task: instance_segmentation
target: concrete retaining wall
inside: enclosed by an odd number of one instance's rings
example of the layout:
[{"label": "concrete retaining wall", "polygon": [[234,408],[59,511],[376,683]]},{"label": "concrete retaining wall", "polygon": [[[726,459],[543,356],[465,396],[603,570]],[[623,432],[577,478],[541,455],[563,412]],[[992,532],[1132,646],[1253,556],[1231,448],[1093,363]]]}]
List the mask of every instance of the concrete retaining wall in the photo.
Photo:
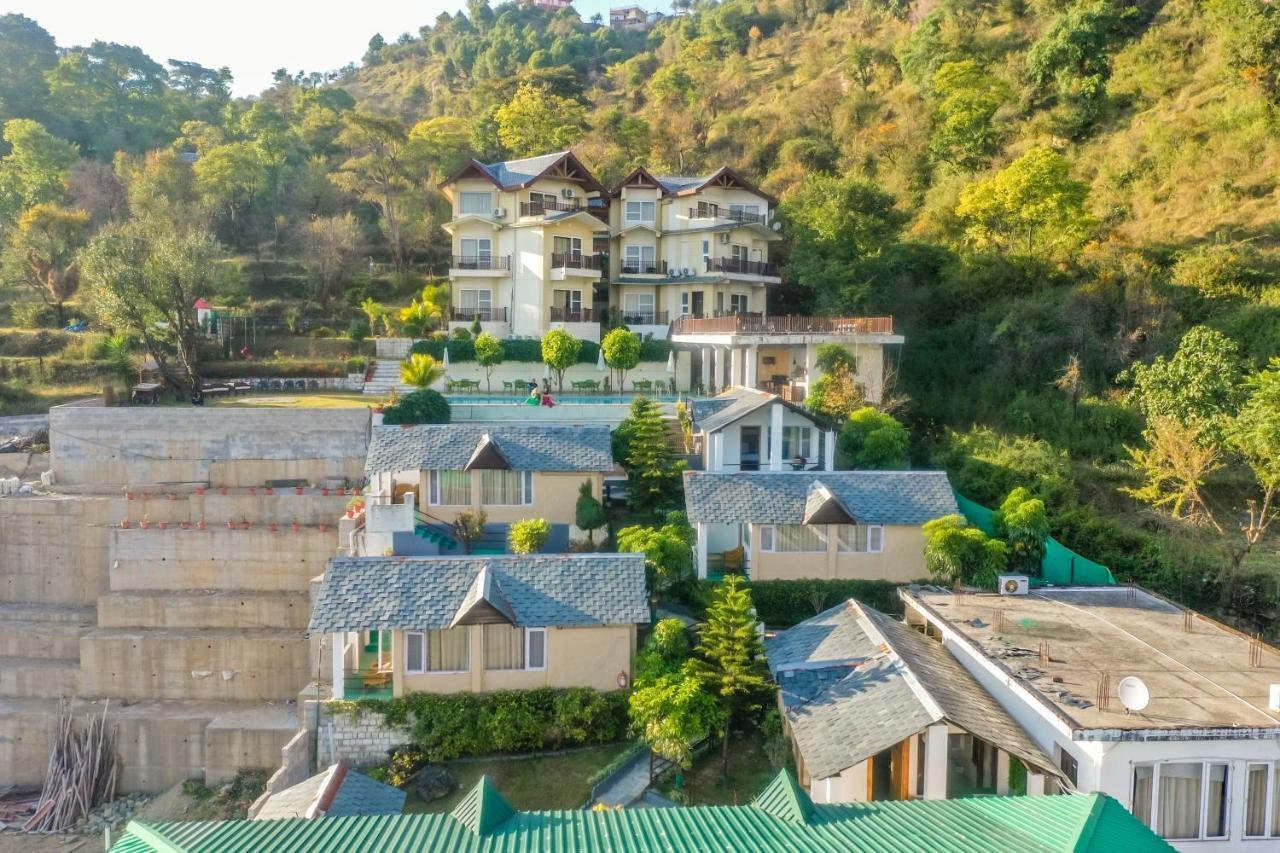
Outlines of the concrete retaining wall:
[{"label": "concrete retaining wall", "polygon": [[336,762],[343,762],[357,769],[369,767],[385,763],[390,750],[410,742],[408,731],[386,725],[379,714],[362,711],[357,719],[344,711],[336,711],[324,705],[321,710],[317,741],[317,766],[324,767]]},{"label": "concrete retaining wall", "polygon": [[280,749],[280,766],[268,779],[263,792],[248,810],[248,819],[254,819],[270,797],[288,788],[303,782],[312,775],[311,757],[315,731],[304,729],[299,731]]},{"label": "concrete retaining wall", "polygon": [[267,479],[304,478],[313,483],[328,477],[360,478],[367,446],[370,415],[368,409],[210,408],[112,408],[56,407],[50,411],[51,464],[60,484],[119,488],[124,484],[209,483],[215,486],[261,485]]},{"label": "concrete retaining wall", "polygon": [[107,587],[110,501],[102,498],[90,499],[16,497],[0,499],[0,602],[36,602],[48,604],[91,605]]},{"label": "concrete retaining wall", "polygon": [[219,629],[295,629],[300,632],[306,630],[310,612],[309,595],[304,592],[259,592],[248,594],[241,590],[225,591],[194,591],[186,592],[160,590],[110,593],[100,598],[97,613],[98,625],[104,628],[182,628],[194,626]]}]

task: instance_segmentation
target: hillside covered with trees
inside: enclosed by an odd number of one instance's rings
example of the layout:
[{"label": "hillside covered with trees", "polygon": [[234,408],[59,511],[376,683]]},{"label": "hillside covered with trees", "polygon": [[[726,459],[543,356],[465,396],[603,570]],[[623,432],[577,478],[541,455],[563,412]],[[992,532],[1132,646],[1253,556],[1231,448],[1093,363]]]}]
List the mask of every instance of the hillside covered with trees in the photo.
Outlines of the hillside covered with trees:
[{"label": "hillside covered with trees", "polygon": [[227,70],[154,60],[132,47],[104,43],[60,48],[33,20],[0,16],[0,244],[0,409],[23,405],[22,388],[41,381],[90,383],[112,356],[113,339],[68,346],[52,329],[75,317],[113,328],[145,283],[125,272],[148,269],[258,315],[345,329],[367,299],[402,307],[445,272],[448,245],[438,224],[448,217],[436,184],[472,156],[487,160],[573,148],[607,185],[641,163],[660,173],[699,173],[730,164],[782,199],[784,285],[771,295],[770,312],[891,314],[907,342],[895,366],[893,412],[910,427],[912,463],[946,465],[961,492],[992,507],[1019,485],[1046,500],[1054,535],[1128,579],[1271,632],[1280,617],[1275,512],[1280,396],[1271,360],[1280,354],[1280,8],[1264,0],[1034,0],[728,0],[700,3],[644,33],[618,33],[577,17],[472,0],[464,12],[442,15],[415,34],[375,36],[361,62],[330,73],[278,73],[274,86],[252,100],[231,98]]}]

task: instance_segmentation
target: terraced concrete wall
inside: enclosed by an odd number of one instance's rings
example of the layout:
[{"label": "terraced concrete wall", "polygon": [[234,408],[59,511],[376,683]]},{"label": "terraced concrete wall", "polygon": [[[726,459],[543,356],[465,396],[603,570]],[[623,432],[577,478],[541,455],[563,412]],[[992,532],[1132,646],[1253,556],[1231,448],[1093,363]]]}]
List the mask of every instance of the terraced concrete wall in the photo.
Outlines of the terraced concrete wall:
[{"label": "terraced concrete wall", "polygon": [[284,527],[276,533],[261,525],[244,530],[210,526],[206,530],[170,528],[166,530],[116,529],[112,531],[110,591],[169,590],[179,591],[204,590],[308,591],[310,578],[322,573],[328,558],[334,554],[339,540],[335,529],[304,528],[296,533]]},{"label": "terraced concrete wall", "polygon": [[262,485],[268,479],[304,479],[315,483],[329,477],[360,478],[368,439],[370,412],[364,408],[345,409],[58,407],[50,411],[51,465],[60,484],[118,488],[126,484],[207,483],[216,486]]},{"label": "terraced concrete wall", "polygon": [[30,497],[0,498],[0,602],[29,602],[72,605],[92,605],[107,588],[110,531],[106,526],[112,516],[111,500],[104,498],[85,499]]}]

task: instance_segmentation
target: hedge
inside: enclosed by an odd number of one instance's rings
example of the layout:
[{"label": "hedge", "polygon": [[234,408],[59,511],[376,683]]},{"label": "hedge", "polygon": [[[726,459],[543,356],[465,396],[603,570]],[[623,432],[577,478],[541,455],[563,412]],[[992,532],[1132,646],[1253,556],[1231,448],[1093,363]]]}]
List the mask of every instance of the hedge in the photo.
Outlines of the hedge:
[{"label": "hedge", "polygon": [[390,700],[361,699],[352,703],[330,703],[379,714],[387,724],[409,730],[411,745],[422,751],[429,761],[443,761],[461,757],[505,753],[521,753],[618,742],[626,737],[628,726],[628,694],[624,691],[603,692],[581,687],[564,689],[544,688],[500,691],[484,694],[466,693],[448,694],[416,693]]},{"label": "hedge", "polygon": [[[471,361],[475,360],[474,340],[451,340],[447,342],[430,340],[422,340],[413,344],[410,352],[427,354],[438,360],[443,359],[444,350],[447,346],[451,363]],[[518,362],[541,363],[541,339],[510,339],[503,341],[504,351],[504,362]],[[641,345],[640,362],[666,362],[671,351],[671,345],[668,341],[645,339]],[[599,344],[583,340],[577,363],[596,364],[599,357]]]},{"label": "hedge", "polygon": [[[901,584],[877,580],[850,579],[846,580],[782,580],[749,582],[745,585],[750,592],[759,618],[766,626],[784,628],[797,624],[851,597],[886,614],[900,616],[903,612],[903,606],[897,592]],[[710,593],[716,582],[702,581],[701,595],[704,600],[710,601]]]}]

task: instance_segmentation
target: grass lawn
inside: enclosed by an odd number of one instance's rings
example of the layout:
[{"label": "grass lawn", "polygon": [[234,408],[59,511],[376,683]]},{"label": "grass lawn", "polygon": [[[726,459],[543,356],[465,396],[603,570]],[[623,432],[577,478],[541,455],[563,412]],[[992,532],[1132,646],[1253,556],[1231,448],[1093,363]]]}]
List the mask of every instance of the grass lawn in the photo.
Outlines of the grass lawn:
[{"label": "grass lawn", "polygon": [[50,407],[101,394],[103,385],[31,386],[22,388],[11,396],[0,393],[0,416],[38,414],[46,413]]},{"label": "grass lawn", "polygon": [[233,397],[206,398],[205,406],[233,407],[268,408],[336,408],[369,407],[378,402],[383,402],[381,398],[357,392],[287,392],[276,394],[260,394],[256,393]]},{"label": "grass lawn", "polygon": [[449,812],[474,786],[482,775],[487,775],[497,788],[516,809],[525,810],[579,809],[586,801],[592,788],[588,783],[593,774],[631,746],[630,741],[555,754],[524,758],[503,758],[450,762],[443,765],[454,778],[458,786],[449,796],[424,804],[411,789],[404,808],[407,813],[422,812],[434,813]]},{"label": "grass lawn", "polygon": [[[688,793],[690,805],[731,805],[748,803],[776,776],[780,769],[772,764],[764,748],[764,738],[757,732],[745,736],[739,735],[729,742],[728,776],[721,773],[721,755],[719,743],[715,743],[695,757],[693,767],[684,773],[684,789]],[[673,781],[667,781],[661,793],[669,797],[674,786]],[[792,769],[789,749],[787,755],[787,767]]]}]

